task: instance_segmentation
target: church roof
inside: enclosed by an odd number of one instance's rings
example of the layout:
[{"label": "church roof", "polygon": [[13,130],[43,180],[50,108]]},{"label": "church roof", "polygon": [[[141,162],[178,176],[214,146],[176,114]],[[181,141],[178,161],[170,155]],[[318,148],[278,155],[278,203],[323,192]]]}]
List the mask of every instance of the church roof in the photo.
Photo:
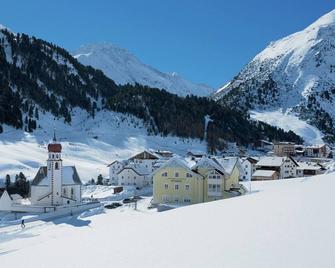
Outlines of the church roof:
[{"label": "church roof", "polygon": [[61,144],[57,143],[52,143],[48,144],[48,150],[49,152],[53,152],[57,153],[61,152],[62,148]]},{"label": "church roof", "polygon": [[[82,183],[80,179],[76,169],[75,166],[63,166],[63,180],[62,184],[65,185],[70,185],[77,184],[81,185]],[[33,187],[34,186],[47,186],[51,184],[50,180],[47,176],[47,168],[46,166],[42,166],[38,171],[35,177],[32,182]]]}]

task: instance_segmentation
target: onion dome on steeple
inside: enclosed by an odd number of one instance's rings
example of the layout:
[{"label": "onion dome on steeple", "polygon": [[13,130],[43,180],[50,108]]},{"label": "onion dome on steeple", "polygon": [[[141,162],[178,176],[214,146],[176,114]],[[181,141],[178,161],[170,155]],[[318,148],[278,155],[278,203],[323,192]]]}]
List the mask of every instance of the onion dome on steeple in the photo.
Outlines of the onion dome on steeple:
[{"label": "onion dome on steeple", "polygon": [[49,152],[60,153],[62,149],[62,147],[60,143],[57,143],[56,134],[55,129],[54,132],[53,143],[48,144],[48,150]]}]

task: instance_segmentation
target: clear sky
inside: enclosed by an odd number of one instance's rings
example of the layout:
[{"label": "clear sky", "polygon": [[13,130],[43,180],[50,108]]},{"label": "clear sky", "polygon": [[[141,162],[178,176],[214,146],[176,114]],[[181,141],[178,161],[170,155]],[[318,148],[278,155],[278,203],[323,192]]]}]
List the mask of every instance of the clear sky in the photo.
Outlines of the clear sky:
[{"label": "clear sky", "polygon": [[129,50],[145,63],[153,66],[164,72],[175,72],[195,82],[202,82],[214,87],[218,87],[228,81],[238,73],[243,66],[247,63],[270,42],[302,29],[324,14],[335,8],[335,2],[331,0],[224,0],[97,0],[57,0],[52,1],[38,0],[13,0],[1,2],[0,23],[8,27],[15,32],[23,32],[50,41],[71,51],[83,44],[99,42],[110,42]]}]

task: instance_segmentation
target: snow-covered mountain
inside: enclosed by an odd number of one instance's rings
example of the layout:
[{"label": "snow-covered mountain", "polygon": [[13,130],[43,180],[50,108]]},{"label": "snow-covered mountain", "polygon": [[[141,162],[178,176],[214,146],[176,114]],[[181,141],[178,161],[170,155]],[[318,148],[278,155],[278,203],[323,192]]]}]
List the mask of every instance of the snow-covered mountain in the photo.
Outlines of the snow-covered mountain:
[{"label": "snow-covered mountain", "polygon": [[303,30],[272,43],[260,53],[229,83],[218,90],[213,97],[223,103],[228,103],[245,107],[250,110],[254,109],[258,112],[265,112],[281,109],[283,114],[292,113],[323,131],[329,138],[335,136],[335,111],[334,107],[335,101],[335,9]]},{"label": "snow-covered mountain", "polygon": [[108,43],[102,43],[100,44],[93,44],[85,45],[76,50],[72,54],[78,61],[85,65],[89,65],[104,72],[106,76],[114,80],[118,84],[124,85],[128,83],[132,84],[137,83],[154,88],[164,89],[172,93],[182,96],[190,95],[207,96],[214,92],[214,89],[206,85],[200,84],[196,84],[187,80],[175,73],[163,73],[152,67],[143,63],[126,49],[120,48]]}]

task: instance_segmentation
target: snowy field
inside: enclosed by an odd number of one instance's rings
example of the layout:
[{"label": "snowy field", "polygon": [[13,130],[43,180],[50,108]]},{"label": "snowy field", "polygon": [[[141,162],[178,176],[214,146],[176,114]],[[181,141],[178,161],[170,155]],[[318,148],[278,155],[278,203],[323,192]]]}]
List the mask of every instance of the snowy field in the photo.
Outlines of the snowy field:
[{"label": "snowy field", "polygon": [[251,111],[250,114],[251,118],[267,123],[271,125],[279,127],[287,131],[291,130],[302,137],[307,144],[320,144],[324,143],[322,139],[323,135],[318,129],[310,125],[306,122],[302,120],[297,116],[289,112],[285,112],[281,109],[273,111]]},{"label": "snowy field", "polygon": [[30,179],[34,177],[40,165],[46,165],[47,153],[47,144],[52,140],[54,127],[56,129],[57,135],[61,140],[63,148],[63,152],[62,157],[65,165],[75,165],[82,180],[87,181],[92,178],[96,179],[99,174],[107,177],[108,171],[107,165],[116,159],[126,159],[135,154],[145,149],[150,149],[170,150],[178,154],[184,154],[191,149],[206,151],[206,144],[202,143],[198,140],[184,139],[172,137],[148,136],[146,128],[143,125],[142,121],[134,117],[106,111],[99,112],[94,119],[88,117],[86,113],[79,109],[73,111],[71,126],[62,122],[62,120],[54,120],[52,115],[48,113],[44,114],[40,113],[40,119],[38,123],[41,127],[31,134],[5,126],[4,133],[0,134],[0,179],[4,179],[6,174],[11,174],[13,179],[15,174],[22,172]]},{"label": "snowy field", "polygon": [[135,211],[131,206],[110,210],[106,210],[94,215],[90,214],[60,219],[49,222],[36,222],[22,230],[17,227],[8,227],[0,229],[0,259],[1,267],[20,267],[24,259],[24,267],[175,267],[231,267],[334,267],[335,237],[335,206],[333,190],[335,186],[335,173],[313,177],[265,182],[252,182],[252,194],[235,198],[190,206],[160,213],[146,209],[150,198],[140,200],[139,210]]}]

